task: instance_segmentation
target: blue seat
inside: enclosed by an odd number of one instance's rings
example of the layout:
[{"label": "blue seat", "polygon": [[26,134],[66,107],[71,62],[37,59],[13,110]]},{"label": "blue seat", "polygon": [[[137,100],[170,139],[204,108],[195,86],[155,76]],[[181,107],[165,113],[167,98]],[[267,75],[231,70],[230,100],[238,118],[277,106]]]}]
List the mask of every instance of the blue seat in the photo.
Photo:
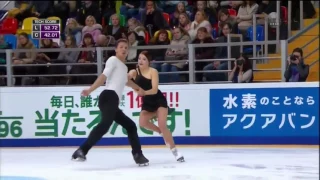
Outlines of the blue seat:
[{"label": "blue seat", "polygon": [[[264,41],[265,37],[264,27],[260,25],[259,25],[257,26],[256,27],[256,41]],[[253,36],[254,38],[253,31],[253,26],[252,26],[248,28],[247,33],[247,38],[251,41],[253,41]],[[246,54],[253,53],[253,48],[251,47],[247,48],[245,48],[243,52]],[[256,52],[258,52],[262,49],[262,45],[257,45],[256,50]]]},{"label": "blue seat", "polygon": [[16,35],[11,34],[8,34],[4,35],[4,37],[5,42],[7,42],[7,43],[12,45],[12,49],[16,49],[17,43],[17,39]]},{"label": "blue seat", "polygon": [[32,39],[31,35],[28,35],[29,38],[33,43],[36,48],[40,48],[40,40],[38,39]]}]

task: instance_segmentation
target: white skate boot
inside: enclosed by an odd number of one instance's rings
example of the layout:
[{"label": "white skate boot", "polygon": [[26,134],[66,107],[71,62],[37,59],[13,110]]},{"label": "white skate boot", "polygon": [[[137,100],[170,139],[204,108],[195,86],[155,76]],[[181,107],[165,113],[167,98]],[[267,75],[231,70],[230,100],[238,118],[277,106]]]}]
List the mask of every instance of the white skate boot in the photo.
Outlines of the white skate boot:
[{"label": "white skate boot", "polygon": [[171,150],[175,158],[178,162],[185,162],[183,155],[179,153],[177,149],[176,148],[172,148]]},{"label": "white skate boot", "polygon": [[[184,157],[180,154],[176,148],[171,148],[173,149],[170,149],[175,158],[178,162],[185,162]],[[166,146],[170,148],[170,145],[165,141]],[[162,136],[162,133],[159,134]]]}]

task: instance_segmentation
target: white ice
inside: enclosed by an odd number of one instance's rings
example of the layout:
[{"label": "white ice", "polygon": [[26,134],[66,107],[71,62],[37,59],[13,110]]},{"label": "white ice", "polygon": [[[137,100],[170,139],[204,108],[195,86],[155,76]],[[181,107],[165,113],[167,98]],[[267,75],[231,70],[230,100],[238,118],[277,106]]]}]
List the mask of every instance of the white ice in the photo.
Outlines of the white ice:
[{"label": "white ice", "polygon": [[144,154],[150,161],[150,165],[146,167],[138,167],[133,161],[130,148],[93,148],[89,153],[87,162],[72,162],[70,159],[75,148],[42,148],[22,149],[6,148],[0,149],[0,177],[11,176],[23,176],[43,178],[47,180],[128,180],[233,180],[265,180],[290,180],[319,179],[319,148],[262,148],[258,148],[214,147],[210,148],[206,147],[179,148],[180,152],[185,156],[186,162],[182,163],[176,162],[173,156],[169,150],[165,148],[143,148]]}]

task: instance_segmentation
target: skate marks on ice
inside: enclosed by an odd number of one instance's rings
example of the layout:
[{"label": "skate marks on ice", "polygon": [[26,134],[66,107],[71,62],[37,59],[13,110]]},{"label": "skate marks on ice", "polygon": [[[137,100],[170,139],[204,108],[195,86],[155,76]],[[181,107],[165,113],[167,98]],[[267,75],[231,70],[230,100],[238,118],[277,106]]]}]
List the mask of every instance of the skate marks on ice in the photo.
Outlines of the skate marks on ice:
[{"label": "skate marks on ice", "polygon": [[144,154],[150,161],[150,165],[146,167],[139,167],[135,163],[131,154],[130,149],[92,149],[88,155],[86,162],[74,162],[69,160],[74,149],[52,148],[47,149],[1,149],[1,176],[22,176],[37,177],[49,180],[55,180],[71,178],[78,178],[79,180],[108,178],[112,179],[149,180],[222,180],[226,179],[247,180],[275,180],[279,179],[284,180],[306,180],[319,179],[319,150],[313,149],[280,149],[216,148],[180,148],[181,153],[187,158],[185,163],[177,162],[170,152],[165,149],[145,149]]},{"label": "skate marks on ice", "polygon": [[[251,172],[255,172],[261,176],[251,176],[251,178],[256,179],[268,179],[272,177],[275,179],[288,179],[293,180],[298,179],[304,180],[319,179],[319,149],[297,148],[253,148],[227,148],[223,150],[217,149],[207,151],[207,153],[216,155],[219,154],[218,159],[225,158],[233,159],[237,160],[229,164],[223,164],[233,168],[236,171]],[[236,179],[251,179],[247,176],[237,176]],[[266,176],[271,176],[268,178]]]}]

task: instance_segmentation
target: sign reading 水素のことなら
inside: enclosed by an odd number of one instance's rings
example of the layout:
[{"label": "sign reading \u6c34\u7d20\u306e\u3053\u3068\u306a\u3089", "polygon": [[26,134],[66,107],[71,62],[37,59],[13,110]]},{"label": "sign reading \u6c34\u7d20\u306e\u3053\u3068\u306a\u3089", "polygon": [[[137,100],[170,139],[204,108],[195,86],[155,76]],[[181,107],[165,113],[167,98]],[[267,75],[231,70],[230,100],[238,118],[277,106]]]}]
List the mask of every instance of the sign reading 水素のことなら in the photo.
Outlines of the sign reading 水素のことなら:
[{"label": "sign reading \u6c34\u7d20\u306e\u3053\u3068\u306a\u3089", "polygon": [[245,136],[250,136],[254,137],[261,136],[278,136],[276,137],[293,136],[297,137],[306,136],[319,136],[319,87],[273,87],[269,88],[259,88],[225,89],[210,89],[210,108],[211,130],[211,136],[234,136],[238,137]]},{"label": "sign reading \u6c34\u7d20\u306e\u3053\u3068\u306a\u3089", "polygon": [[[90,131],[100,122],[101,116],[98,107],[98,103],[99,95],[103,88],[98,90],[87,97],[81,97],[80,93],[83,87],[56,88],[9,88],[1,90],[0,131],[0,138],[4,139],[17,138],[84,138],[88,136]],[[167,98],[168,104],[171,109],[171,113],[167,118],[167,125],[170,130],[176,136],[210,136],[209,115],[209,89],[191,89],[168,86],[164,86],[161,90]],[[119,108],[137,123],[138,132],[141,137],[151,137],[160,135],[151,131],[138,126],[142,100],[132,90],[126,89],[120,100]],[[120,126],[116,123],[113,123],[109,131],[104,137],[127,137],[127,132]],[[199,105],[203,105],[203,108],[199,109]],[[154,118],[153,122],[157,124],[157,122]]]}]

